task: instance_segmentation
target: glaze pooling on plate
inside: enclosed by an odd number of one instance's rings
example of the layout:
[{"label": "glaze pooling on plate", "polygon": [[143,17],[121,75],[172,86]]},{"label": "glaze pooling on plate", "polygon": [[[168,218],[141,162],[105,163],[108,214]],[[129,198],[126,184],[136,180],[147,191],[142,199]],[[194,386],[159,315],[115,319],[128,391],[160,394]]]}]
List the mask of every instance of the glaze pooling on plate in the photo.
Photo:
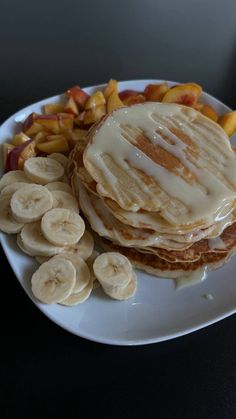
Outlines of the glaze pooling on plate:
[{"label": "glaze pooling on plate", "polygon": [[[176,291],[174,281],[154,278],[150,275],[136,271],[138,279],[138,291],[132,299],[120,302],[114,301],[103,295],[102,291],[98,289],[94,291],[88,300],[80,306],[70,308],[57,305],[45,305],[38,302],[32,295],[29,284],[30,278],[39,265],[32,258],[22,254],[17,246],[15,237],[11,237],[1,234],[1,243],[11,266],[19,282],[38,308],[50,319],[63,328],[76,335],[92,340],[109,344],[124,345],[138,345],[157,342],[174,338],[207,326],[236,312],[236,290],[235,277],[236,261],[233,257],[230,262],[218,271],[210,273],[207,280],[196,285]],[[17,121],[21,121],[32,112],[41,112],[43,104],[59,102],[60,97],[56,96],[32,105],[18,112],[6,121],[0,128],[0,139],[2,144],[17,131]],[[119,83],[119,90],[131,89],[141,91],[149,83],[160,83],[162,80],[138,80]],[[212,104],[219,114],[230,111],[228,107],[209,95],[203,93],[203,101],[208,104]],[[102,86],[96,86],[84,90],[90,94]],[[213,301],[201,296],[210,295],[214,296]]]}]

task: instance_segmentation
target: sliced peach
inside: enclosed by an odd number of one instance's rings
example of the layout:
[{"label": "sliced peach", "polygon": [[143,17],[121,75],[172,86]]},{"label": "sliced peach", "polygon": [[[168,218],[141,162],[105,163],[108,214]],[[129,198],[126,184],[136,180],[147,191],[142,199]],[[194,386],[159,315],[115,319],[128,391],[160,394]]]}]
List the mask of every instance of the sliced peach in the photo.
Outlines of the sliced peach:
[{"label": "sliced peach", "polygon": [[10,153],[15,147],[15,146],[9,143],[3,143],[2,146],[2,154],[3,164],[4,172],[7,171],[7,160]]},{"label": "sliced peach", "polygon": [[74,147],[78,142],[79,141],[84,141],[86,136],[88,132],[88,130],[80,129],[76,129],[78,128],[74,129],[69,133],[68,134],[67,139],[69,143],[70,147],[70,148],[74,148]]},{"label": "sliced peach", "polygon": [[108,83],[103,92],[103,94],[106,100],[107,100],[110,95],[114,92],[118,93],[118,84],[117,80],[111,79],[110,79]]},{"label": "sliced peach", "polygon": [[225,114],[219,118],[218,122],[229,136],[233,135],[236,131],[236,111],[232,111]]},{"label": "sliced peach", "polygon": [[44,111],[46,115],[55,114],[59,113],[64,112],[64,105],[58,103],[56,104],[48,104],[44,105]]},{"label": "sliced peach", "polygon": [[122,101],[123,101],[127,98],[131,96],[136,96],[140,94],[142,92],[140,92],[134,90],[129,89],[125,90],[119,93],[119,97],[121,100]]},{"label": "sliced peach", "polygon": [[59,113],[61,114],[57,114],[59,126],[60,131],[71,130],[73,128],[74,120],[74,115],[66,113]]},{"label": "sliced peach", "polygon": [[194,83],[185,83],[187,84],[179,85],[175,86],[167,91],[162,100],[162,102],[167,103],[176,103],[188,106],[194,107],[196,104],[200,95],[201,95],[202,90],[201,86],[198,85]]},{"label": "sliced peach", "polygon": [[135,104],[144,103],[146,101],[146,97],[144,95],[140,94],[139,94],[135,96],[130,96],[125,99],[124,98],[123,104],[127,106],[129,106]]},{"label": "sliced peach", "polygon": [[[23,143],[19,146],[18,147],[14,147],[10,152],[7,159],[6,166],[6,171],[15,170],[20,169],[18,168],[23,168],[23,165],[26,158],[32,157],[36,155],[35,150],[35,141],[30,139],[29,141]],[[33,145],[31,148],[31,143],[33,143]]]},{"label": "sliced peach", "polygon": [[101,105],[96,107],[95,107],[86,111],[84,117],[83,123],[86,125],[93,124],[93,123],[98,121],[103,116],[106,114],[106,109],[105,105]]},{"label": "sliced peach", "polygon": [[29,138],[25,133],[21,132],[18,134],[16,134],[13,138],[12,143],[14,146],[18,146],[25,142],[30,140],[30,136]]},{"label": "sliced peach", "polygon": [[88,110],[93,108],[97,106],[104,105],[106,102],[105,98],[102,92],[101,91],[97,91],[92,95],[90,97],[87,101],[85,105],[85,110]]},{"label": "sliced peach", "polygon": [[164,83],[160,84],[148,84],[145,89],[144,92],[145,98],[146,96],[147,101],[156,101],[160,102],[169,89],[168,85],[167,83]]},{"label": "sliced peach", "polygon": [[218,118],[218,116],[215,110],[212,106],[206,104],[205,106],[204,104],[200,111],[201,113],[215,122],[217,122]]},{"label": "sliced peach", "polygon": [[46,140],[47,135],[48,137],[48,132],[46,131],[41,131],[37,133],[34,137],[34,139],[36,143],[37,144],[41,142],[47,141]]},{"label": "sliced peach", "polygon": [[81,110],[82,109],[83,109],[85,104],[89,97],[89,95],[85,92],[78,86],[75,86],[71,88],[66,92],[69,97],[73,97],[73,98]]},{"label": "sliced peach", "polygon": [[41,129],[45,128],[46,129],[54,133],[59,133],[60,131],[60,129],[58,121],[58,116],[56,116],[60,114],[52,114],[48,115],[39,115],[35,118],[35,122],[38,124],[42,127]]},{"label": "sliced peach", "polygon": [[69,146],[67,141],[65,137],[61,135],[56,135],[57,136],[54,136],[58,138],[52,139],[53,136],[49,136],[51,139],[50,141],[47,141],[37,144],[37,147],[39,150],[48,154],[56,153],[67,153],[69,150]]},{"label": "sliced peach", "polygon": [[111,112],[116,109],[120,107],[125,106],[119,97],[119,96],[117,92],[113,91],[109,97],[108,96],[107,105],[107,111],[108,113]]},{"label": "sliced peach", "polygon": [[75,119],[74,117],[74,122],[77,126],[82,127],[83,127],[84,123],[85,111],[81,112]]},{"label": "sliced peach", "polygon": [[36,118],[39,116],[34,112],[30,114],[23,123],[22,128],[22,133],[23,131],[26,135],[31,136],[42,130],[42,129],[41,125],[36,122]]},{"label": "sliced peach", "polygon": [[[75,101],[73,97],[69,97],[68,101],[66,103],[64,108],[64,112],[67,112],[72,114],[73,115],[77,116],[79,113],[78,106]],[[62,112],[63,114],[63,111]]]}]

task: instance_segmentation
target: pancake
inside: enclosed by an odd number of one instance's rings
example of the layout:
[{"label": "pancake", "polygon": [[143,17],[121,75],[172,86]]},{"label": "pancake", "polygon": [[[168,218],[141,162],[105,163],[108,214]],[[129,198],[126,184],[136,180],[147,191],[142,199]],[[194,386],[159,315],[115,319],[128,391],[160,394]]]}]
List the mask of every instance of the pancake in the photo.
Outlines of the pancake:
[{"label": "pancake", "polygon": [[220,126],[193,109],[180,105],[147,102],[147,103],[117,109],[92,128],[88,136],[89,142],[83,154],[84,165],[92,179],[97,183],[96,190],[100,196],[114,200],[123,210],[135,212],[142,210],[157,212],[166,220],[175,226],[184,225],[204,225],[206,220],[211,226],[226,207],[235,205],[236,193],[236,158],[226,134]]}]

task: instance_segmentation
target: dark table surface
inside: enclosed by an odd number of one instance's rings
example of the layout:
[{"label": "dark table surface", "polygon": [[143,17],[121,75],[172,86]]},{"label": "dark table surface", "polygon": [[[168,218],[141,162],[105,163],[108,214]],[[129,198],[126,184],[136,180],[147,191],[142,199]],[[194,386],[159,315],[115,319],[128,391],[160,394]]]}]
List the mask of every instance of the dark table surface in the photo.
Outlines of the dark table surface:
[{"label": "dark table surface", "polygon": [[[43,418],[47,417],[84,418],[236,418],[236,315],[205,329],[171,341],[139,347],[115,347],[91,342],[70,334],[48,320],[29,299],[15,278],[2,250],[0,254],[1,285],[0,402],[0,418]],[[42,0],[36,3],[28,0],[2,0],[0,11],[0,114],[1,122],[19,109],[38,100],[61,92],[75,84],[83,86],[105,82],[111,77],[119,80],[143,78],[161,78],[180,81],[194,81],[202,85],[203,89],[217,97],[231,107],[236,108],[236,2],[232,0],[180,0],[142,0],[58,1]]]}]

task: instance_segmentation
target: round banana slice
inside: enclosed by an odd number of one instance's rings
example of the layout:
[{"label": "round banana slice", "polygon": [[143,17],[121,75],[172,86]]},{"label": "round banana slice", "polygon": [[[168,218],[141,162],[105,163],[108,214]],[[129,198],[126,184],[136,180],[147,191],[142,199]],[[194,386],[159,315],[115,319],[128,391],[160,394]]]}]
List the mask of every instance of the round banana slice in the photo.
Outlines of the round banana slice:
[{"label": "round banana slice", "polygon": [[30,256],[33,256],[31,252],[28,251],[25,247],[20,234],[19,232],[17,235],[17,244],[21,251],[26,254]]},{"label": "round banana slice", "polygon": [[82,291],[88,284],[90,280],[90,273],[89,269],[87,265],[81,257],[68,253],[64,253],[56,256],[55,255],[53,259],[57,259],[64,258],[70,260],[73,264],[76,270],[76,282],[73,291],[73,293],[77,293]]},{"label": "round banana slice", "polygon": [[67,246],[72,245],[78,242],[84,233],[85,229],[85,225],[83,219],[75,212],[68,209],[56,208],[47,212],[43,217],[41,221],[41,226],[42,232],[46,239],[50,242],[55,245],[62,246]]},{"label": "round banana slice", "polygon": [[129,282],[132,276],[132,266],[128,258],[121,254],[117,252],[106,252],[108,253],[103,253],[96,258],[93,267],[94,272],[96,277],[103,287],[109,288],[118,287],[125,287]]},{"label": "round banana slice", "polygon": [[72,195],[72,189],[67,183],[61,182],[57,181],[59,182],[53,182],[49,183],[46,185],[44,186],[50,191],[63,191],[68,193]]},{"label": "round banana slice", "polygon": [[41,265],[42,264],[46,262],[50,259],[50,257],[40,256],[35,256],[36,261]]},{"label": "round banana slice", "polygon": [[39,222],[32,223],[26,224],[23,228],[21,232],[21,238],[24,246],[27,251],[33,256],[45,256],[47,257],[56,255],[63,251],[64,247],[55,246],[46,240],[41,231],[41,223]]},{"label": "round banana slice", "polygon": [[73,292],[64,300],[60,302],[60,304],[68,306],[72,306],[83,303],[85,301],[89,298],[90,295],[93,288],[93,282],[91,279],[88,284],[82,291],[77,293]]},{"label": "round banana slice", "polygon": [[53,195],[53,208],[61,208],[70,209],[78,213],[79,213],[79,209],[77,200],[70,194],[66,192],[58,190],[53,190],[55,191],[51,191],[52,197]]},{"label": "round banana slice", "polygon": [[16,191],[24,186],[28,185],[28,183],[24,182],[15,182],[6,186],[2,189],[1,196],[6,195],[10,195],[12,196]]},{"label": "round banana slice", "polygon": [[52,182],[59,181],[63,177],[64,173],[64,169],[62,165],[58,162],[50,158],[44,157],[31,157],[25,161],[24,166],[24,171],[27,177],[36,183],[44,185]]},{"label": "round banana slice", "polygon": [[13,216],[12,213],[10,204],[11,200],[11,195],[7,195],[3,196],[0,196],[0,230],[5,233],[10,234],[14,234],[19,233],[22,229],[24,225],[25,224],[16,221]]},{"label": "round banana slice", "polygon": [[53,204],[53,198],[51,193],[44,187],[40,185],[32,184],[28,184],[15,192],[12,197],[11,202],[11,207],[12,213],[17,222],[30,223],[38,220],[42,217],[44,213],[51,209]]},{"label": "round banana slice", "polygon": [[31,280],[32,290],[35,297],[44,303],[48,304],[61,302],[68,297],[71,293],[74,287],[76,280],[76,271],[74,265],[69,260],[61,258],[56,260],[51,259],[47,262],[43,263],[33,275]]},{"label": "round banana slice", "polygon": [[0,193],[4,187],[5,188],[7,185],[17,182],[33,183],[32,182],[26,175],[23,170],[16,170],[14,171],[10,171],[2,176],[0,180]]},{"label": "round banana slice", "polygon": [[110,297],[117,300],[125,300],[130,298],[133,297],[136,292],[137,288],[137,278],[135,273],[133,271],[132,276],[130,282],[124,287],[118,287],[110,288],[103,287],[103,291]]},{"label": "round banana slice", "polygon": [[60,153],[53,153],[48,156],[48,157],[59,162],[64,168],[65,172],[67,172],[67,168],[69,160],[64,154]]},{"label": "round banana slice", "polygon": [[74,244],[73,246],[65,247],[65,252],[74,254],[79,256],[87,262],[87,260],[91,255],[93,251],[94,245],[94,240],[92,234],[88,231],[86,229],[83,235],[80,239],[78,243]]}]

